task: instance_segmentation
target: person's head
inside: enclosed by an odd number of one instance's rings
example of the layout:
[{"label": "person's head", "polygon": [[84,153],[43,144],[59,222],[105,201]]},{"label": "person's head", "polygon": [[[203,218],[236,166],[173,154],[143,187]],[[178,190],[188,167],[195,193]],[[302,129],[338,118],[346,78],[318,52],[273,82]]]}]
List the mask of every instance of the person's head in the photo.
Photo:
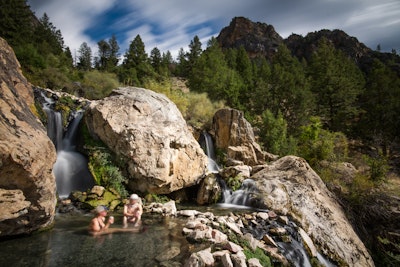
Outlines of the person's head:
[{"label": "person's head", "polygon": [[130,201],[130,203],[137,203],[139,200],[139,196],[136,194],[132,194],[129,199]]},{"label": "person's head", "polygon": [[95,210],[96,217],[97,216],[105,216],[107,215],[107,211],[106,207],[105,207],[101,205],[99,206],[97,206]]}]

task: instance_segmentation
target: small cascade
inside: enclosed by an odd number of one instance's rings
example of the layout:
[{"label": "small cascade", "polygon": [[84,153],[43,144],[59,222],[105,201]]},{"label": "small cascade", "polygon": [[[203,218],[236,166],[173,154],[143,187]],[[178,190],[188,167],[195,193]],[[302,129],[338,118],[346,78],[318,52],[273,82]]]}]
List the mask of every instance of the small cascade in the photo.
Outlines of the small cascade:
[{"label": "small cascade", "polygon": [[82,110],[76,112],[73,119],[69,124],[67,130],[64,135],[64,130],[61,113],[53,110],[54,100],[41,94],[44,100],[43,108],[46,113],[48,118],[47,129],[47,133],[49,137],[53,142],[56,148],[57,154],[57,160],[53,167],[53,172],[56,178],[57,191],[60,197],[67,197],[73,190],[85,191],[94,185],[93,178],[87,166],[87,160],[83,155],[76,151],[76,142],[79,125],[84,113]]},{"label": "small cascade", "polygon": [[234,206],[254,207],[252,208],[259,207],[259,202],[257,198],[258,191],[257,187],[255,183],[252,179],[245,179],[239,189],[235,191],[233,191],[226,185],[225,181],[221,179],[220,183],[222,188],[223,196],[221,204],[226,204]]},{"label": "small cascade", "polygon": [[209,171],[213,173],[218,173],[220,169],[217,163],[216,164],[216,159],[213,141],[211,135],[206,132],[204,132],[200,135],[199,142],[199,143],[205,153],[208,157],[208,164],[207,166]]}]

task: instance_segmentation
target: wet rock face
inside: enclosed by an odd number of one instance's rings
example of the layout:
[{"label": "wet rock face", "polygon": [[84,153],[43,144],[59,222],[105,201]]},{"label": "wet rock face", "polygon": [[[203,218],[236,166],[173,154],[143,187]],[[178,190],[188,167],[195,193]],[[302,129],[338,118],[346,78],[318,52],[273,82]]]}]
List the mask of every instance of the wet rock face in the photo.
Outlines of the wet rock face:
[{"label": "wet rock face", "polygon": [[165,96],[143,88],[126,87],[115,90],[111,96],[99,101],[93,101],[90,106],[86,115],[86,122],[91,133],[99,138],[120,157],[124,158],[129,175],[129,187],[135,191],[163,194],[167,194],[195,184],[202,178],[206,170],[207,158],[200,146],[189,130],[184,119],[176,106]]},{"label": "wet rock face", "polygon": [[286,156],[268,165],[251,176],[256,183],[259,190],[263,196],[264,202],[268,207],[280,213],[289,215],[296,219],[316,244],[320,246],[324,253],[339,262],[344,262],[350,266],[374,266],[372,259],[365,247],[353,229],[350,223],[347,219],[341,207],[335,199],[333,195],[327,188],[319,176],[315,173],[304,159],[292,156]]},{"label": "wet rock face", "polygon": [[48,137],[44,127],[31,111],[35,109],[32,87],[23,76],[18,62],[13,51],[4,40],[0,38],[0,170],[0,210],[2,214],[0,218],[0,236],[24,234],[46,227],[53,222],[56,202],[56,190],[55,179],[52,173],[52,168],[56,158],[56,154],[54,146]]}]

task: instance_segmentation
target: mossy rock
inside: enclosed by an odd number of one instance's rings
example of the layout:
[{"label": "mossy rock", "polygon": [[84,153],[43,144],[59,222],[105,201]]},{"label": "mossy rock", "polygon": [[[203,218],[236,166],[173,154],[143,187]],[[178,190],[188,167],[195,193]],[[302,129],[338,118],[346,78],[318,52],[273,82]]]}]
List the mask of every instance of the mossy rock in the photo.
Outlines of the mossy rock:
[{"label": "mossy rock", "polygon": [[103,195],[102,197],[103,199],[108,201],[110,203],[115,200],[119,200],[120,197],[107,190],[106,190]]},{"label": "mossy rock", "polygon": [[72,201],[77,202],[85,202],[87,199],[87,194],[83,192],[79,191],[73,191],[72,193],[71,191],[70,197]]},{"label": "mossy rock", "polygon": [[110,203],[109,208],[111,211],[115,210],[121,203],[121,201],[117,199],[114,200]]},{"label": "mossy rock", "polygon": [[104,199],[90,199],[92,200],[85,201],[83,207],[87,209],[93,209],[97,207],[98,206],[102,205],[108,207],[110,203],[110,202]]}]

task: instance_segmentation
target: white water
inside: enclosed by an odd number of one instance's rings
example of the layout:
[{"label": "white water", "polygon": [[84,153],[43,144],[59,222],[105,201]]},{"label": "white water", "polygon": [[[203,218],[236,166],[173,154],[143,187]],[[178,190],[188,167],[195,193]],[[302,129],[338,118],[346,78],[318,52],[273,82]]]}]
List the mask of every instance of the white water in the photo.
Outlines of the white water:
[{"label": "white water", "polygon": [[48,117],[47,131],[48,135],[55,145],[57,152],[57,160],[53,167],[53,172],[56,179],[57,191],[60,197],[67,197],[73,190],[85,191],[93,185],[93,179],[87,167],[87,160],[83,155],[76,151],[75,142],[79,127],[78,127],[83,115],[82,111],[76,113],[74,118],[70,123],[65,136],[62,123],[62,117],[60,112],[53,111],[50,107],[53,103],[52,99],[45,98],[46,102],[44,105],[44,109]]},{"label": "white water", "polygon": [[210,172],[214,173],[218,173],[220,169],[220,168],[216,162],[216,159],[214,147],[213,143],[212,138],[207,132],[203,132],[200,137],[200,138],[199,142],[205,153],[208,157],[208,163],[207,167]]}]

